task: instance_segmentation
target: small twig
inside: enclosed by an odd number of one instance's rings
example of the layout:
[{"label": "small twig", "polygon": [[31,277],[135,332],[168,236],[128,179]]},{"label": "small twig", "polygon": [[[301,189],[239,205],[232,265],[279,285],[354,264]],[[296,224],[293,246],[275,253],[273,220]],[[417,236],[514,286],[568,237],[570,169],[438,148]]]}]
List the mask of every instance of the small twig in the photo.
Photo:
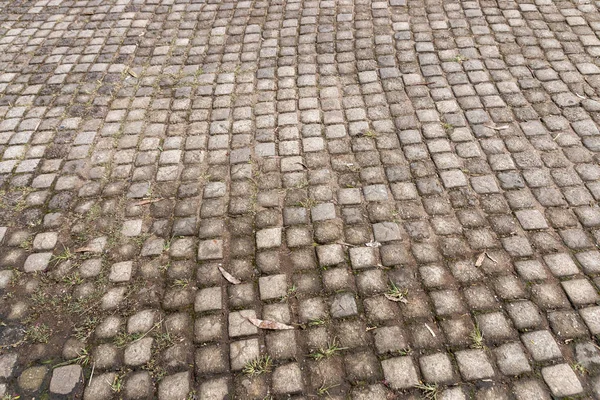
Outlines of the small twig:
[{"label": "small twig", "polygon": [[496,259],[492,257],[489,253],[486,252],[485,254],[487,258],[488,258],[493,262],[496,264],[498,263]]},{"label": "small twig", "polygon": [[131,343],[135,343],[140,340],[144,338],[146,336],[158,326],[162,323],[164,319],[162,319],[155,324],[154,324],[152,328],[148,330],[148,331],[138,338],[131,342]]},{"label": "small twig", "polygon": [[432,81],[434,82],[424,82],[416,83],[412,85],[408,85],[411,86],[427,86],[435,84],[436,82]]},{"label": "small twig", "polygon": [[437,337],[436,336],[434,332],[429,326],[429,325],[425,323],[424,326],[425,324],[425,326],[429,331],[433,337]]},{"label": "small twig", "polygon": [[507,125],[500,126],[496,127],[489,125],[485,124],[484,126],[490,129],[492,129],[498,131],[509,129],[509,126]]},{"label": "small twig", "polygon": [[136,203],[134,203],[134,206],[142,206],[148,204],[155,203],[164,200],[164,198],[156,198],[154,199],[145,199],[140,201]]},{"label": "small twig", "polygon": [[95,366],[95,361],[92,366],[92,368],[89,381],[88,386],[90,386],[92,382],[92,379],[94,374]]}]

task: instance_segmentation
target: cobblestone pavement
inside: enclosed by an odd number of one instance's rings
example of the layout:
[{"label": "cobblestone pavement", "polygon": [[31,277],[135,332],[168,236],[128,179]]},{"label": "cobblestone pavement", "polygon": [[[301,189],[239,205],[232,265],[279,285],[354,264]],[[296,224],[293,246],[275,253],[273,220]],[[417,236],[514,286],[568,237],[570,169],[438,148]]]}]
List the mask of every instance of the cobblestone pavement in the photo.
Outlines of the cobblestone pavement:
[{"label": "cobblestone pavement", "polygon": [[[501,1],[412,0],[232,1],[146,0],[0,1],[0,5],[0,392],[1,398],[161,399],[409,399],[541,399],[600,396],[600,295],[600,228],[600,130],[600,18],[597,2],[537,0]],[[293,329],[264,330],[256,319],[282,323]]]}]

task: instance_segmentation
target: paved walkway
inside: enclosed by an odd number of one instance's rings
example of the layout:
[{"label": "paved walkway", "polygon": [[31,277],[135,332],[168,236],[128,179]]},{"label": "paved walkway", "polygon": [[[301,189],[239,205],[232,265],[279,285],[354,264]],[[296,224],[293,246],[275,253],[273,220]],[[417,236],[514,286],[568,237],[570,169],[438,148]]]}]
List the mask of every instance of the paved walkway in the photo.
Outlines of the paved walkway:
[{"label": "paved walkway", "polygon": [[2,1],[0,7],[0,395],[4,399],[46,398],[267,399],[328,397],[334,399],[547,399],[567,396],[600,397],[599,302],[600,150],[600,15],[597,4],[587,0],[452,1],[418,0],[229,1],[160,0]]}]

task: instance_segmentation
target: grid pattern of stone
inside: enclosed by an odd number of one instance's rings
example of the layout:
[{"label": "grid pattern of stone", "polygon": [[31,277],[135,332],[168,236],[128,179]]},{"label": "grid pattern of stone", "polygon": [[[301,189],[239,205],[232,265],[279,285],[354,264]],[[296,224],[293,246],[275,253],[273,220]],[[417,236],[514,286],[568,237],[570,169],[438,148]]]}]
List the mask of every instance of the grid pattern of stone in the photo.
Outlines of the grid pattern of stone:
[{"label": "grid pattern of stone", "polygon": [[[456,0],[271,0],[238,1],[154,0],[6,0],[0,6],[0,395],[83,397],[87,399],[254,399],[323,396],[339,399],[442,398],[547,399],[565,396],[600,396],[600,356],[595,336],[600,334],[600,251],[600,157],[600,16],[597,3],[589,0],[460,1]],[[252,317],[293,325],[293,330],[267,331],[251,324]],[[268,355],[273,363],[263,374],[247,375],[249,363]],[[235,285],[225,279],[219,267],[241,282]]]}]

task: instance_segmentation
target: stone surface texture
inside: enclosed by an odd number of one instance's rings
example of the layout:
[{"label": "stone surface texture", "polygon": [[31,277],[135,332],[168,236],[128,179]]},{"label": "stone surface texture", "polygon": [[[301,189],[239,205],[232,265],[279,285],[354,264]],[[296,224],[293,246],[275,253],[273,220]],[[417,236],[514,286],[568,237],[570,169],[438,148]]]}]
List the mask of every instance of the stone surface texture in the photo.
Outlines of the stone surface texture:
[{"label": "stone surface texture", "polygon": [[[0,398],[250,399],[288,398],[383,399],[432,397],[420,384],[438,385],[437,399],[498,399],[597,398],[600,394],[600,353],[594,344],[600,332],[600,129],[600,4],[592,1],[292,0],[3,0],[0,11]],[[262,320],[286,324],[293,329],[275,331],[256,326]]]}]

